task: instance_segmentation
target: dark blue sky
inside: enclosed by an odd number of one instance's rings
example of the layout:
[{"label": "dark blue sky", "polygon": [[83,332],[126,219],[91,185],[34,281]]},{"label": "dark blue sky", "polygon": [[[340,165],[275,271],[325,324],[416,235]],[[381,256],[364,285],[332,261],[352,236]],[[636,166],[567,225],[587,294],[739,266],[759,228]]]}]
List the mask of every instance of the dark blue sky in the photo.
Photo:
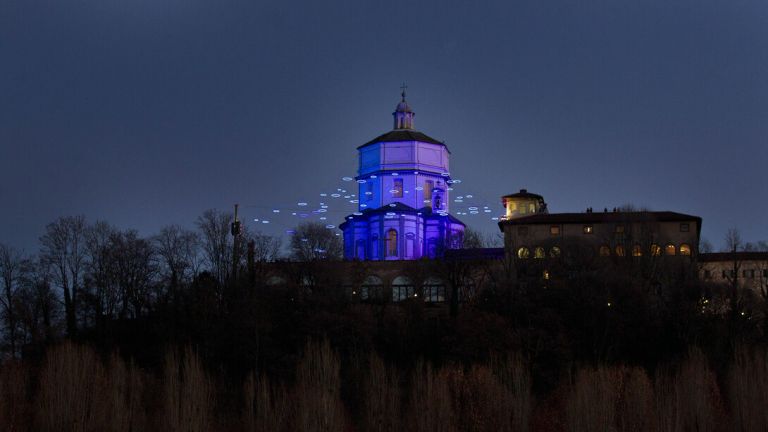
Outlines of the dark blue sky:
[{"label": "dark blue sky", "polygon": [[[250,222],[275,207],[285,210],[262,230],[278,232],[294,222],[284,211],[299,201],[317,202],[319,193],[336,188],[342,176],[355,175],[357,146],[390,129],[401,81],[407,81],[417,128],[447,143],[452,152],[452,175],[463,180],[460,191],[502,213],[498,197],[524,187],[543,195],[554,213],[629,204],[698,215],[704,218],[703,235],[719,246],[728,227],[738,227],[747,241],[768,239],[766,161],[768,157],[768,3],[763,0],[521,1],[306,1],[92,0],[64,1],[12,0],[0,2],[0,241],[34,252],[45,224],[62,215],[82,214],[150,235],[169,222],[189,226],[205,208],[227,209],[238,201]],[[486,217],[461,217],[470,225],[492,233],[496,226]],[[337,225],[349,205],[327,215]]]}]

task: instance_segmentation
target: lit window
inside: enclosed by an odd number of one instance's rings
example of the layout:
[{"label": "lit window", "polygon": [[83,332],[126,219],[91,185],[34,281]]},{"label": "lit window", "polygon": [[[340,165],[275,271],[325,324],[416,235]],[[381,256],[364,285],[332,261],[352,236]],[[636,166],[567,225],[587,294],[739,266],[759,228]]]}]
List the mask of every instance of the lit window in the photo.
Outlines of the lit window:
[{"label": "lit window", "polygon": [[689,245],[687,244],[681,244],[679,250],[680,255],[686,256],[690,256],[691,254],[691,249]]},{"label": "lit window", "polygon": [[536,247],[534,250],[534,258],[538,259],[542,259],[546,257],[545,251],[543,247]]},{"label": "lit window", "polygon": [[550,274],[548,270],[544,270],[543,273],[543,279],[548,280],[550,279]]},{"label": "lit window", "polygon": [[655,244],[652,244],[650,248],[652,257],[653,256],[661,256],[662,254],[662,249],[659,245],[654,243]]},{"label": "lit window", "polygon": [[665,254],[671,256],[672,256],[676,255],[676,249],[675,245],[671,244],[667,244],[665,248]]},{"label": "lit window", "polygon": [[591,225],[584,225],[583,228],[583,233],[586,234],[592,234],[593,232],[593,226]]},{"label": "lit window", "polygon": [[432,197],[434,186],[434,181],[430,180],[426,180],[424,184],[423,191],[423,196],[424,204],[428,207],[432,207]]},{"label": "lit window", "polygon": [[553,225],[550,227],[550,231],[551,235],[559,235],[560,233],[560,226],[558,225]]},{"label": "lit window", "polygon": [[397,232],[393,228],[387,231],[386,241],[387,245],[387,256],[398,256]]},{"label": "lit window", "polygon": [[604,245],[600,247],[599,251],[599,255],[602,256],[610,256],[611,254],[610,248],[606,245]]},{"label": "lit window", "polygon": [[680,232],[689,232],[690,228],[689,223],[681,223],[680,226]]},{"label": "lit window", "polygon": [[625,250],[623,245],[618,245],[615,247],[615,251],[616,255],[621,257],[625,256]]},{"label": "lit window", "polygon": [[530,250],[526,247],[520,247],[517,252],[518,258],[522,259],[526,259],[530,257]]},{"label": "lit window", "polygon": [[641,246],[639,244],[635,244],[632,249],[632,256],[637,257],[639,257],[643,255]]},{"label": "lit window", "polygon": [[550,255],[552,258],[556,258],[560,256],[561,254],[561,250],[559,247],[555,246],[553,247],[552,247],[550,251]]},{"label": "lit window", "polygon": [[401,179],[394,179],[393,183],[392,196],[394,198],[402,198],[403,196],[403,180]]}]

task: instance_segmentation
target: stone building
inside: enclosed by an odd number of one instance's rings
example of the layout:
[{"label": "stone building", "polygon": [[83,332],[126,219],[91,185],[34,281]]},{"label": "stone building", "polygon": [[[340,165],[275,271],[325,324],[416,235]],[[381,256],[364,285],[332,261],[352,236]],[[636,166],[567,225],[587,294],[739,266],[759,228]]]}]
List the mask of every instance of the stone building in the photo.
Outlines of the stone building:
[{"label": "stone building", "polygon": [[445,144],[414,129],[414,118],[415,114],[407,102],[403,91],[401,100],[393,114],[394,120],[394,129],[358,147],[359,166],[356,179],[359,189],[358,211],[347,216],[339,228],[343,231],[345,260],[411,260],[442,255],[443,251],[460,247],[465,225],[449,213],[450,191],[451,178],[449,168],[450,152]]},{"label": "stone building", "polygon": [[523,190],[518,193],[502,197],[506,212],[497,225],[503,233],[506,252],[511,259],[537,259],[558,257],[565,246],[577,243],[596,256],[694,256],[698,248],[701,225],[701,217],[668,211],[626,211],[615,209],[595,212],[590,208],[582,213],[549,213],[542,196]]}]

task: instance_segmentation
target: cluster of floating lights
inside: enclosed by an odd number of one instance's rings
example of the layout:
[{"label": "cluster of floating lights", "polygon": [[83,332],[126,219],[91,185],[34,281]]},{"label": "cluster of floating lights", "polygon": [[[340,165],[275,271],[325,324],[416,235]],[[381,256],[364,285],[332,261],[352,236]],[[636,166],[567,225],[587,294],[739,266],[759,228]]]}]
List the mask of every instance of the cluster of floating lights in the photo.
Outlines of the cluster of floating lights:
[{"label": "cluster of floating lights", "polygon": [[[352,219],[356,216],[361,216],[368,205],[359,201],[360,197],[343,187],[339,187],[333,192],[322,192],[318,194],[322,200],[315,205],[307,201],[297,201],[295,206],[289,205],[282,208],[271,208],[271,218],[282,218],[289,213],[291,217],[303,219],[316,218],[320,221],[328,221],[328,212],[345,213],[348,219]],[[474,194],[457,195],[453,200],[454,205],[453,214],[460,216],[473,216],[490,215],[490,221],[498,221],[499,217],[493,215],[493,210],[487,205],[477,204]],[[330,203],[342,201],[346,204],[357,205],[354,209],[345,208],[338,210],[331,210]],[[448,185],[447,191],[454,191],[455,186],[463,182],[459,179],[449,179],[444,182]],[[357,179],[345,175],[340,179],[344,182],[355,182],[359,184],[367,183],[367,179]],[[253,219],[254,223],[269,224],[273,221],[265,216]],[[394,211],[385,212],[385,218],[394,218],[399,215]],[[439,210],[434,213],[443,216],[448,216],[449,212],[445,210]],[[326,229],[336,229],[336,225],[326,222]],[[443,172],[441,177],[449,177],[451,173]],[[419,191],[423,190],[423,186],[416,186],[414,190]],[[391,172],[391,176],[400,176],[399,172]],[[286,229],[286,234],[293,234],[294,230]],[[368,179],[376,179],[378,175],[370,175]],[[391,203],[388,207],[396,208],[397,204]],[[410,190],[402,190],[403,194],[409,194]],[[373,192],[367,191],[363,193],[369,196]],[[392,194],[400,191],[392,190]],[[413,173],[418,175],[418,170]]]}]

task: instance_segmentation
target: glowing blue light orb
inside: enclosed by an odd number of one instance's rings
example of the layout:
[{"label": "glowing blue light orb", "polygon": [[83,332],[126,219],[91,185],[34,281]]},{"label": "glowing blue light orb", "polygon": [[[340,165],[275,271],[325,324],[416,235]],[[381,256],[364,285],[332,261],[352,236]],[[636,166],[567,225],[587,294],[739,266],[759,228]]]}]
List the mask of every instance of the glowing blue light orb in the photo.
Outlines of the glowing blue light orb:
[{"label": "glowing blue light orb", "polygon": [[364,214],[361,212],[354,212],[353,215],[358,216],[360,216]]},{"label": "glowing blue light orb", "polygon": [[414,188],[416,189],[415,190],[421,191],[422,189],[423,191],[423,187],[419,186],[418,186]]},{"label": "glowing blue light orb", "polygon": [[449,177],[450,175],[451,174],[447,172],[443,172],[442,174],[441,172],[441,176],[445,177]]},{"label": "glowing blue light orb", "polygon": [[262,223],[264,224],[266,224],[271,223],[267,220],[263,220]]},{"label": "glowing blue light orb", "polygon": [[257,218],[252,220],[255,222],[259,222],[259,219]]},{"label": "glowing blue light orb", "polygon": [[395,203],[391,203],[390,205],[389,203],[389,207],[394,207],[392,208],[396,207],[396,204]]},{"label": "glowing blue light orb", "polygon": [[366,183],[366,180],[362,179],[358,179],[360,180],[357,180],[357,183],[361,184]]},{"label": "glowing blue light orb", "polygon": [[354,179],[351,177],[342,177],[342,180],[345,181],[351,181]]},{"label": "glowing blue light orb", "polygon": [[372,175],[368,178],[372,179],[376,179],[377,177],[376,175]]},{"label": "glowing blue light orb", "polygon": [[353,199],[348,201],[351,203],[358,203],[358,200],[357,199]]},{"label": "glowing blue light orb", "polygon": [[305,206],[309,205],[305,202],[300,202],[296,204],[299,206]]},{"label": "glowing blue light orb", "polygon": [[390,174],[393,176],[397,176],[400,174],[396,172],[394,172]]},{"label": "glowing blue light orb", "polygon": [[335,228],[335,225],[329,224],[325,226],[327,227],[325,228],[331,229]]},{"label": "glowing blue light orb", "polygon": [[478,207],[468,207],[468,210],[472,211],[477,210],[478,210]]},{"label": "glowing blue light orb", "polygon": [[337,193],[335,193],[330,195],[332,196],[330,197],[337,198],[341,197],[341,195]]},{"label": "glowing blue light orb", "polygon": [[327,209],[323,208],[316,210],[317,213],[323,213],[327,212]]},{"label": "glowing blue light orb", "polygon": [[473,198],[473,195],[469,194],[465,196],[467,197],[465,198]]}]

